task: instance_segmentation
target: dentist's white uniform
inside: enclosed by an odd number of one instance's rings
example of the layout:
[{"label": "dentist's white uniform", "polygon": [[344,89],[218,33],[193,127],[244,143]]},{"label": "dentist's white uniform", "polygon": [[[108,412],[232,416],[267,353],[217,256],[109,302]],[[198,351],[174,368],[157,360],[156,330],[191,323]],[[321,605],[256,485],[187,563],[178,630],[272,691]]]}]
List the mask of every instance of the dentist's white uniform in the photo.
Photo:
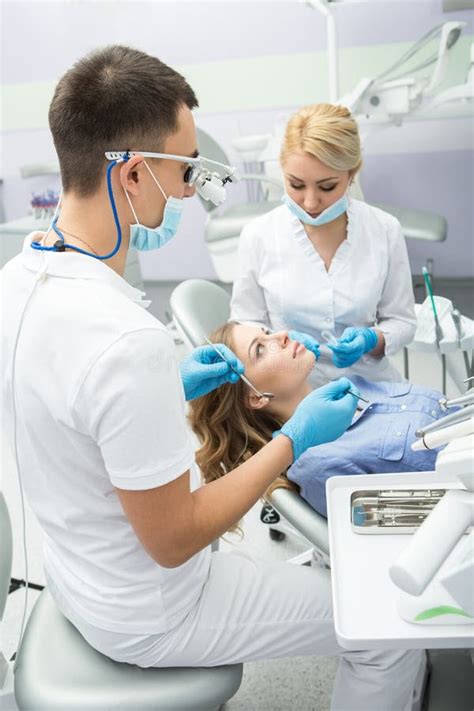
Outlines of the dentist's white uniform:
[{"label": "dentist's white uniform", "polygon": [[[94,648],[115,660],[145,667],[208,666],[300,655],[338,655],[340,659],[332,699],[332,711],[408,711],[411,707],[410,695],[423,654],[418,650],[344,650],[337,641],[333,619],[330,571],[278,562],[260,562],[236,553],[213,552],[207,547],[176,568],[161,567],[143,548],[122,508],[116,488],[135,491],[155,489],[191,470],[191,490],[201,485],[194,461],[194,444],[186,424],[184,394],[171,337],[163,325],[145,310],[142,295],[103,263],[82,254],[33,251],[29,243],[42,237],[39,232],[25,239],[24,249],[0,271],[0,293],[9,307],[2,310],[1,344],[5,367],[1,373],[6,432],[12,443],[17,437],[22,484],[43,531],[44,562],[48,589],[59,608]],[[15,418],[13,404],[13,360],[15,365]]]},{"label": "dentist's white uniform", "polygon": [[[231,306],[231,320],[262,324],[274,330],[293,329],[308,333],[322,343],[321,331],[328,330],[339,337],[347,326],[370,327],[375,325],[385,336],[385,355],[389,356],[412,341],[416,328],[413,290],[406,246],[398,220],[380,209],[349,198],[347,238],[336,252],[328,270],[306,233],[302,222],[283,205],[251,221],[242,232],[239,245],[238,272],[234,285]],[[313,384],[318,385],[336,378],[357,374],[373,380],[400,380],[401,376],[386,357],[376,358],[366,355],[347,370],[338,368],[333,364],[328,351],[324,349],[314,374]]]}]

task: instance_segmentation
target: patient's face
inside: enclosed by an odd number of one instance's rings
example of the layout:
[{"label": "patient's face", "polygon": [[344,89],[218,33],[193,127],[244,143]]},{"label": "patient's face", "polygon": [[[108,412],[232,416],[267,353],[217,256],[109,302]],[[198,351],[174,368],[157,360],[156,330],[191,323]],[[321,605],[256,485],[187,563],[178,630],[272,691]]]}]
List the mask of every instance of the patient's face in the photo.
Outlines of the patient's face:
[{"label": "patient's face", "polygon": [[257,326],[245,325],[236,325],[232,332],[233,349],[236,355],[245,364],[245,374],[255,387],[262,392],[266,391],[282,397],[292,397],[307,387],[307,379],[315,363],[315,356],[300,343],[290,340],[287,330],[271,333]]}]

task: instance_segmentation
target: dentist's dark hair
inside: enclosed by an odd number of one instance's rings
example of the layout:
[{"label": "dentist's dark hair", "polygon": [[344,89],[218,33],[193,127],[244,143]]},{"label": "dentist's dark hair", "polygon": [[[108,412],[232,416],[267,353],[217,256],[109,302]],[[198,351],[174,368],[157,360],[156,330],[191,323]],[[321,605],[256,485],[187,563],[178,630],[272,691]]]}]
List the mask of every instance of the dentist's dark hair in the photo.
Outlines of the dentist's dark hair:
[{"label": "dentist's dark hair", "polygon": [[197,98],[183,76],[156,58],[138,50],[126,46],[114,45],[97,50],[78,61],[58,82],[49,110],[49,123],[60,164],[63,191],[71,191],[82,197],[90,196],[97,191],[108,162],[104,155],[106,150],[147,150],[159,152],[168,136],[178,129],[178,113],[183,104],[192,109],[198,106]]}]

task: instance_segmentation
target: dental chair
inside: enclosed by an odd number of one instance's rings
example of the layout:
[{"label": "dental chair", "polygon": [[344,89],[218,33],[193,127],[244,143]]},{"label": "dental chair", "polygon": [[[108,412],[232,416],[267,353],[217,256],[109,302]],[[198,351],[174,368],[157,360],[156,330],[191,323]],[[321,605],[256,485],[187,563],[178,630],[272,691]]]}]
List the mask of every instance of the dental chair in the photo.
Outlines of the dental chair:
[{"label": "dental chair", "polygon": [[[13,709],[11,694],[13,683],[16,703],[20,711],[96,711],[104,709],[121,709],[125,711],[161,710],[166,711],[215,711],[236,693],[241,683],[243,664],[204,668],[143,668],[113,661],[90,647],[73,625],[63,616],[45,588],[40,595],[29,618],[15,662],[7,662],[0,650],[0,708]],[[12,530],[5,499],[0,492],[0,621],[2,620],[10,585],[12,554]]]},{"label": "dental chair", "polygon": [[[234,281],[235,258],[240,234],[244,226],[252,219],[273,209],[281,204],[279,200],[270,200],[264,186],[272,186],[283,193],[283,187],[281,181],[263,174],[255,173],[239,174],[239,179],[250,183],[256,183],[261,189],[251,193],[254,199],[237,205],[232,205],[223,209],[216,206],[198,196],[208,214],[204,232],[204,238],[216,272],[218,279],[226,284]],[[197,141],[200,154],[221,163],[229,164],[229,159],[221,147],[211,136],[201,129],[196,128]],[[260,196],[264,199],[255,199]]]},{"label": "dental chair", "polygon": [[[203,344],[205,336],[209,336],[213,330],[228,320],[230,315],[230,295],[223,288],[207,280],[194,279],[181,282],[171,294],[170,301],[171,308],[176,327],[186,344],[192,348]],[[296,564],[305,563],[312,559],[314,549],[318,558],[327,564],[329,560],[329,548],[327,520],[319,514],[295,492],[279,487],[268,498],[268,502],[279,515],[270,517],[266,520],[262,515],[261,520],[269,525],[271,530],[294,534],[310,543],[312,547],[289,561]],[[281,516],[284,520],[278,520]]]}]

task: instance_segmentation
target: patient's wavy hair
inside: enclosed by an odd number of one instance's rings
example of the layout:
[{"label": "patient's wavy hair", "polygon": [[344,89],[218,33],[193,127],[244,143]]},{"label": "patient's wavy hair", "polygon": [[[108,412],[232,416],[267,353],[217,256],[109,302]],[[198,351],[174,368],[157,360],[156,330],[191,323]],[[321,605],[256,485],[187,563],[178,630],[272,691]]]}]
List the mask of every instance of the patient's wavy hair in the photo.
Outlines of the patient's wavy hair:
[{"label": "patient's wavy hair", "polygon": [[[202,473],[203,478],[206,483],[216,480],[246,461],[272,439],[272,433],[280,428],[283,422],[265,409],[256,410],[249,407],[247,396],[247,386],[240,380],[234,384],[226,384],[208,394],[189,402],[189,421],[201,444],[196,454],[196,461]],[[222,343],[233,349],[232,331],[237,323],[229,322],[214,331],[209,340],[215,343]],[[268,494],[276,488],[281,487],[292,489],[298,488],[287,479],[285,471],[267,489]]]}]

